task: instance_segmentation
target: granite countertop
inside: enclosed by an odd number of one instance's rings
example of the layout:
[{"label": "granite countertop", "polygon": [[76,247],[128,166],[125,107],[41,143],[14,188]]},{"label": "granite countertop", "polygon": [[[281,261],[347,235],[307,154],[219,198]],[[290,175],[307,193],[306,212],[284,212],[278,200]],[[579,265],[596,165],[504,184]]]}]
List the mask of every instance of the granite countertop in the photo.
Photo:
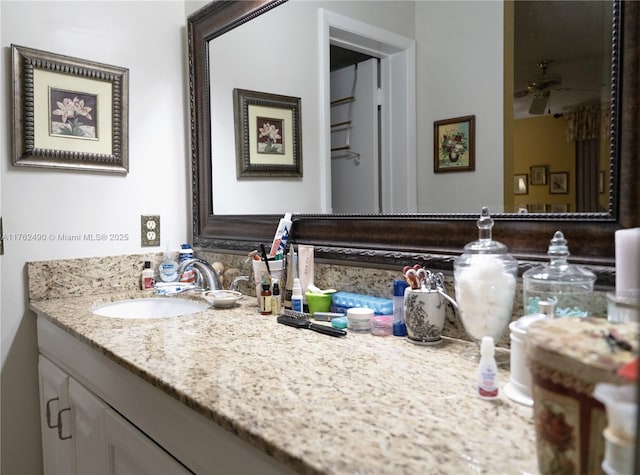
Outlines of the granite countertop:
[{"label": "granite countertop", "polygon": [[[235,309],[211,309],[179,318],[137,320],[97,317],[88,310],[99,303],[150,295],[135,291],[101,295],[32,301],[31,308],[85,343],[188,406],[302,473],[361,474],[536,473],[535,433],[531,408],[515,403],[502,394],[497,401],[484,401],[475,396],[476,364],[465,355],[475,348],[470,342],[445,338],[439,346],[415,346],[403,338],[353,334],[341,339],[278,324],[275,317],[258,314],[255,297],[245,297]],[[508,370],[500,369],[501,387],[508,381]],[[499,351],[508,361],[508,352]]]}]

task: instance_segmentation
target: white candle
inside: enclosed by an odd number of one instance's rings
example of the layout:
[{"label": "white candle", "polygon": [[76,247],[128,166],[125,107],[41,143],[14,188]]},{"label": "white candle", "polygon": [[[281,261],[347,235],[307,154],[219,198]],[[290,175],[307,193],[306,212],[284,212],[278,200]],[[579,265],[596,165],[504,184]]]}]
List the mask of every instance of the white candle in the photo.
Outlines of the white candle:
[{"label": "white candle", "polygon": [[636,295],[640,292],[640,227],[636,228],[623,229],[615,231],[615,250],[616,272],[616,295],[622,296],[631,292]]}]

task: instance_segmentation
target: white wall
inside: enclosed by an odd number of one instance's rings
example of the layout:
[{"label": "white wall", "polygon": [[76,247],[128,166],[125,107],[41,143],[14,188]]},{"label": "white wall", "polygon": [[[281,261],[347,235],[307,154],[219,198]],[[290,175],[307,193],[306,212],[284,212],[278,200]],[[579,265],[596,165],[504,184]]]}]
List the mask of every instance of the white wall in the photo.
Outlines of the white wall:
[{"label": "white wall", "polygon": [[[319,103],[318,91],[321,86],[318,56],[318,8],[325,8],[416,40],[417,104],[417,179],[419,212],[474,212],[486,205],[494,213],[503,211],[503,4],[502,0],[438,1],[420,0],[413,2],[316,1],[292,0],[214,41],[212,49],[213,106],[214,211],[221,214],[239,213],[326,212],[326,203],[322,202],[321,182],[318,178],[324,159],[318,123],[323,105]],[[235,87],[302,97],[303,179],[236,180],[232,92]],[[467,115],[476,115],[476,168],[474,172],[433,173],[433,121]],[[477,203],[477,210],[470,204]]]},{"label": "white wall", "polygon": [[[190,234],[188,132],[185,14],[196,10],[206,2],[177,0],[152,2],[0,2],[2,57],[0,123],[0,199],[5,233],[129,233],[128,242],[5,241],[5,255],[0,258],[2,387],[1,400],[2,438],[1,473],[40,473],[40,459],[36,366],[37,347],[34,314],[28,310],[25,261],[134,253],[158,249],[140,247],[140,214],[161,214],[163,240],[175,245],[187,240]],[[470,189],[489,194],[476,201],[493,207],[502,201],[501,192],[486,186],[486,180],[503,170],[493,161],[502,156],[502,2],[422,2],[416,8],[416,25],[426,23],[430,28],[418,47],[418,103],[419,176],[428,186],[421,187],[420,200],[438,208],[457,206],[457,197],[450,189]],[[127,176],[18,167],[11,166],[10,74],[8,70],[11,43],[130,68],[129,131],[130,172]],[[477,172],[432,175],[432,134],[433,120],[475,113],[477,120]],[[309,87],[318,86],[318,70],[298,62],[300,51],[286,56],[280,80],[310,72]],[[398,28],[407,22],[406,16],[371,9],[365,22],[411,37]],[[324,4],[340,14],[351,15],[359,2],[306,2],[309,9]],[[305,177],[312,171],[313,139],[303,139]],[[313,128],[313,109],[321,105],[303,104],[303,128]],[[292,17],[290,25],[294,29],[306,24]],[[478,44],[476,34],[480,31],[487,44]],[[452,179],[464,180],[464,185],[452,187]],[[305,32],[313,41],[315,28]],[[259,199],[251,194],[236,199]],[[266,90],[258,84],[244,87]]]},{"label": "white wall", "polygon": [[[318,58],[319,40],[319,9],[323,8],[352,17],[395,33],[404,34],[413,30],[413,4],[409,2],[376,2],[375,9],[360,1],[290,1],[213,41],[211,46],[212,82],[212,153],[215,158],[213,172],[214,212],[218,214],[279,213],[286,211],[305,213],[329,212],[327,203],[321,203],[323,182],[318,178],[325,168],[324,161],[330,159],[322,153],[321,142],[325,139],[318,134],[321,111],[326,105],[320,103],[319,92],[325,71],[321,71]],[[301,98],[302,147],[303,179],[280,178],[236,180],[236,160],[232,92],[234,87]]]},{"label": "white wall", "polygon": [[[0,150],[1,198],[4,233],[69,233],[124,233],[130,235],[127,241],[90,242],[5,240],[5,253],[0,259],[2,276],[1,311],[2,394],[1,399],[2,442],[1,469],[2,474],[38,474],[41,470],[37,376],[37,352],[35,316],[28,308],[25,262],[35,260],[125,254],[156,251],[160,248],[140,248],[140,214],[157,214],[161,216],[162,240],[177,246],[190,236],[188,133],[188,86],[186,64],[185,4],[181,0],[154,2],[0,2],[2,57],[1,85]],[[129,150],[130,172],[126,176],[98,173],[17,167],[11,166],[10,64],[11,43],[23,46],[129,68],[130,80],[129,111]]]},{"label": "white wall", "polygon": [[[417,53],[418,139],[418,199],[420,212],[480,212],[481,206],[488,206],[491,213],[502,212],[503,206],[503,1],[418,1],[416,5],[416,24],[423,28],[416,28]],[[433,173],[433,121],[468,115],[476,115],[476,135],[475,172]],[[470,209],[470,203],[477,203],[477,209]]]}]

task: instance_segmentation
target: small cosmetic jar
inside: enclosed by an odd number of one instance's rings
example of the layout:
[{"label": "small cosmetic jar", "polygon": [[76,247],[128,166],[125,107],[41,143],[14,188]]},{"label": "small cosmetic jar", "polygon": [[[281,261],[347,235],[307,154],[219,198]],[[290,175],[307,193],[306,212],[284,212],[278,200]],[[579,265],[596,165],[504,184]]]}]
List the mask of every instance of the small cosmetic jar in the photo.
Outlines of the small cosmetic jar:
[{"label": "small cosmetic jar", "polygon": [[348,324],[348,321],[346,316],[340,316],[342,317],[338,317],[331,319],[331,326],[334,328],[343,329],[347,328]]},{"label": "small cosmetic jar", "polygon": [[388,336],[392,334],[393,320],[393,315],[376,315],[372,317],[371,324],[371,334],[378,336]]},{"label": "small cosmetic jar", "polygon": [[371,323],[374,313],[373,309],[356,307],[348,309],[347,312],[348,330],[357,333],[369,333],[371,330]]},{"label": "small cosmetic jar", "polygon": [[306,292],[306,298],[308,305],[309,309],[309,313],[314,317],[316,312],[329,312],[332,300],[332,294]]}]

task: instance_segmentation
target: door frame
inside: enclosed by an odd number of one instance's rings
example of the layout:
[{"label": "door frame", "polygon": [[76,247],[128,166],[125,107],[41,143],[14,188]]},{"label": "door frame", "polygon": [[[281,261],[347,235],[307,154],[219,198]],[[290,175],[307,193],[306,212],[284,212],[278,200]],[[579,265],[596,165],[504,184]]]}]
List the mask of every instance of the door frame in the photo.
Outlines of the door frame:
[{"label": "door frame", "polygon": [[331,211],[330,110],[330,44],[367,54],[380,59],[382,96],[381,133],[381,185],[383,213],[417,213],[417,189],[416,124],[416,86],[415,41],[402,36],[325,9],[320,9],[319,20],[319,54],[321,77],[319,96],[321,117],[319,122],[320,142],[320,156],[325,160],[321,169],[321,194],[320,199],[324,209]]}]

